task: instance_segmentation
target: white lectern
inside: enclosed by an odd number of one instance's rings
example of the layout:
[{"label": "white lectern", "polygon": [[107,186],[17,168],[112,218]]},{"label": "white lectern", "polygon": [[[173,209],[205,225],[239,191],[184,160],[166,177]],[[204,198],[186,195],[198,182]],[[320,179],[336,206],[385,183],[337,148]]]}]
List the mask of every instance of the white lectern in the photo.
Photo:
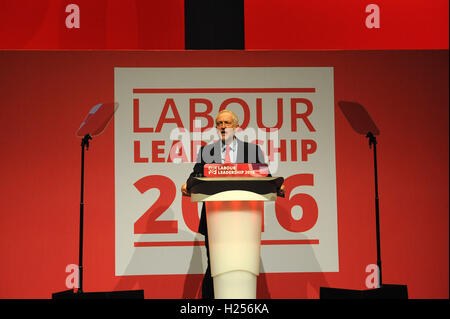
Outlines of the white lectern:
[{"label": "white lectern", "polygon": [[192,177],[188,183],[191,193],[191,200],[195,202],[205,201],[208,232],[211,273],[213,278],[215,299],[255,299],[257,278],[259,274],[260,264],[261,225],[264,206],[264,201],[276,201],[277,192],[283,182],[283,178],[279,177]]}]

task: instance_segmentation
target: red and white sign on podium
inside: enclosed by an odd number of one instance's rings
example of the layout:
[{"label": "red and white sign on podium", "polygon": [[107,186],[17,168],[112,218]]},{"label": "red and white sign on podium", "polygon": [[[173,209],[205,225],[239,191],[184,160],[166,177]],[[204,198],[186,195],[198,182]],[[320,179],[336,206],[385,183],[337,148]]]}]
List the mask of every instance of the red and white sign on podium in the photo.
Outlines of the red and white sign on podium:
[{"label": "red and white sign on podium", "polygon": [[[204,170],[205,176],[219,176],[217,177],[193,177],[188,182],[188,187],[191,191],[191,200],[195,202],[205,202],[206,208],[210,256],[211,274],[213,278],[215,299],[256,299],[256,285],[260,267],[260,257],[262,218],[264,207],[264,201],[276,201],[277,192],[283,182],[283,177],[267,177],[268,170],[267,165],[247,164],[206,164]],[[222,177],[231,175],[234,177]]]},{"label": "red and white sign on podium", "polygon": [[253,163],[226,163],[222,164],[205,164],[204,171],[204,176],[207,177],[263,177],[268,175],[269,170],[267,164]]}]

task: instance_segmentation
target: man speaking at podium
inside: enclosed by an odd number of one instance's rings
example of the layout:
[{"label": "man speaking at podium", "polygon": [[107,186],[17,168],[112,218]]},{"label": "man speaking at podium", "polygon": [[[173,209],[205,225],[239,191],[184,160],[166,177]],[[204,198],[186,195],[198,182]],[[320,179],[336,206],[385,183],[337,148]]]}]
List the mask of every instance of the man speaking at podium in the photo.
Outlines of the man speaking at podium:
[{"label": "man speaking at podium", "polygon": [[[235,137],[235,133],[239,125],[237,116],[231,110],[221,110],[216,117],[216,128],[221,140],[215,143],[206,145],[201,148],[197,157],[197,162],[194,167],[190,177],[196,177],[203,176],[204,164],[215,163],[219,164],[228,163],[260,163],[264,164],[264,157],[259,145],[245,142],[240,140]],[[205,204],[203,204],[200,220],[198,232],[205,236],[205,244],[208,263],[202,285],[202,299],[210,299],[214,298],[213,281],[211,275],[209,256],[209,251]],[[182,196],[190,196],[190,192],[187,188],[186,182],[181,188]],[[279,195],[284,195],[284,185],[282,185],[279,191]]]}]

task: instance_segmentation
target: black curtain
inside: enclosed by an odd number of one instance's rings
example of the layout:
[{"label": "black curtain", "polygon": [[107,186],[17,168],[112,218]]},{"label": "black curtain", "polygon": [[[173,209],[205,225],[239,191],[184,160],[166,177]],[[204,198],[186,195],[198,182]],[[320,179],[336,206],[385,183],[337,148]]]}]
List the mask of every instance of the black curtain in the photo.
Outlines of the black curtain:
[{"label": "black curtain", "polygon": [[244,0],[185,0],[185,48],[188,50],[224,50],[228,49],[235,50],[245,50],[244,25]]}]

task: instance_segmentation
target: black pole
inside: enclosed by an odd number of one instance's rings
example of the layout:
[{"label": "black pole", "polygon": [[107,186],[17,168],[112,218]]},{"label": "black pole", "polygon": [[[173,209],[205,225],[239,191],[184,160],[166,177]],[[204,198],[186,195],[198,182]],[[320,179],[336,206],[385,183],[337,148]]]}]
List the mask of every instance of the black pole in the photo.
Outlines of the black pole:
[{"label": "black pole", "polygon": [[377,157],[376,148],[377,142],[375,137],[372,132],[368,132],[366,136],[369,140],[369,148],[373,145],[374,163],[375,186],[375,202],[376,224],[376,231],[377,253],[377,264],[379,272],[379,287],[383,286],[382,285],[382,276],[381,259],[380,242],[380,238],[379,215],[379,197],[378,190]]},{"label": "black pole", "polygon": [[82,288],[83,266],[83,233],[84,201],[84,149],[88,150],[89,146],[89,140],[93,138],[87,133],[82,140],[81,145],[81,188],[80,211],[80,221],[79,244],[79,283],[77,292],[82,294],[83,290]]}]

